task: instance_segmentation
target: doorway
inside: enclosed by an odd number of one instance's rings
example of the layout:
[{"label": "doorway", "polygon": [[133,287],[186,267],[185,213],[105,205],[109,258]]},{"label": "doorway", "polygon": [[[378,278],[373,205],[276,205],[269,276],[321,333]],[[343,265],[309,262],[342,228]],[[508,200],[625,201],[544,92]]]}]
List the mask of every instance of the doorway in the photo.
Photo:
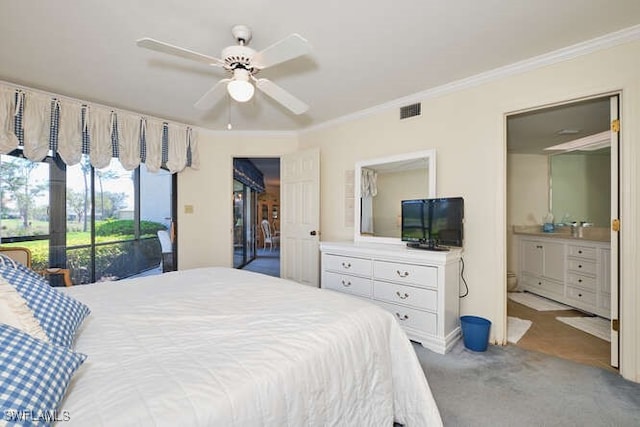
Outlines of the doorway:
[{"label": "doorway", "polygon": [[[617,317],[618,282],[617,277],[618,254],[617,239],[609,232],[610,220],[617,217],[618,185],[617,133],[609,132],[614,114],[617,119],[618,96],[607,95],[545,108],[536,109],[507,116],[507,222],[508,226],[507,259],[508,276],[507,326],[510,343],[529,349],[608,369],[617,366],[617,334],[609,332],[609,341],[570,326],[557,318],[578,317],[607,326],[610,318]],[[595,270],[576,277],[570,264],[573,258],[570,251],[579,246],[594,248],[593,257],[589,261]],[[550,301],[550,310],[538,310],[522,304],[519,294]],[[528,331],[519,339],[510,334],[522,320],[531,322]],[[543,223],[554,224],[544,232]],[[589,303],[577,302],[578,295]],[[604,142],[593,136],[603,134]],[[562,303],[554,307],[551,303]]]},{"label": "doorway", "polygon": [[280,158],[257,158],[234,158],[234,193],[233,197],[234,221],[234,267],[278,277],[280,277],[280,220],[281,216],[280,195]]}]

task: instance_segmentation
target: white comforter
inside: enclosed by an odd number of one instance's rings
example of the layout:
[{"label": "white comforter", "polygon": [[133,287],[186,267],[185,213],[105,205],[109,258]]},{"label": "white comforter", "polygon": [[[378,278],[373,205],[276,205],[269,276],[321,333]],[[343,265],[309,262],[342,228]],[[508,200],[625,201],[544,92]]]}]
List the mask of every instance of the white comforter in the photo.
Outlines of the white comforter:
[{"label": "white comforter", "polygon": [[60,410],[66,411],[70,418],[63,426],[279,426],[392,426],[394,420],[409,426],[442,425],[440,415],[413,349],[392,315],[373,305],[348,296],[254,273],[224,268],[209,268],[184,271],[130,280],[70,288],[65,291],[90,306],[92,311],[76,338],[75,349],[89,356],[75,377]]}]

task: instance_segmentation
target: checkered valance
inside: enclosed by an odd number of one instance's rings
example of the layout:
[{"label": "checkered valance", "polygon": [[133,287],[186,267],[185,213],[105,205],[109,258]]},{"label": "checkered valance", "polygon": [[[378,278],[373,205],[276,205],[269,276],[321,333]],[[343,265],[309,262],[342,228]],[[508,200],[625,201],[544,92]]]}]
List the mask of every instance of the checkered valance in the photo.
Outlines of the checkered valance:
[{"label": "checkered valance", "polygon": [[49,154],[57,153],[67,165],[77,164],[81,159],[82,154],[88,155],[93,166],[99,168],[107,167],[112,157],[118,158],[125,170],[133,170],[143,162],[149,171],[157,172],[162,166],[174,174],[188,167],[195,169],[199,168],[199,158],[195,131],[190,127],[87,103],[18,88],[0,86],[0,154],[8,153],[21,147],[26,158],[35,161],[40,161]]}]

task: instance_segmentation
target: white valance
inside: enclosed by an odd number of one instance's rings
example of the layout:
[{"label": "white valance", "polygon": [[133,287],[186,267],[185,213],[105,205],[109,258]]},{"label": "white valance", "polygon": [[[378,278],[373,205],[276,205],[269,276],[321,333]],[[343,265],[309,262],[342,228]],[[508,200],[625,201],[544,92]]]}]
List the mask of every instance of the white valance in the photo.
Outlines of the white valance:
[{"label": "white valance", "polygon": [[108,166],[112,157],[118,158],[125,170],[133,170],[144,162],[150,172],[157,172],[163,165],[172,173],[182,172],[187,166],[196,170],[199,166],[199,156],[195,131],[190,127],[132,113],[21,88],[16,88],[0,85],[0,153],[6,154],[22,146],[25,157],[34,161],[41,161],[48,153],[57,154],[68,166],[79,163],[83,154],[89,155],[91,164],[98,169]]}]

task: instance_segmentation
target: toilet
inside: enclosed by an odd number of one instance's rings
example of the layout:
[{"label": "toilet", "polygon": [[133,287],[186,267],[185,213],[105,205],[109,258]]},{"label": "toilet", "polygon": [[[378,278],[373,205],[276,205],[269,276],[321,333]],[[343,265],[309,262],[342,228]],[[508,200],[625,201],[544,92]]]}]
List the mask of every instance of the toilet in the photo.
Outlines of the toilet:
[{"label": "toilet", "polygon": [[512,292],[516,290],[517,286],[517,278],[516,274],[508,270],[507,275],[507,290],[508,292]]}]

